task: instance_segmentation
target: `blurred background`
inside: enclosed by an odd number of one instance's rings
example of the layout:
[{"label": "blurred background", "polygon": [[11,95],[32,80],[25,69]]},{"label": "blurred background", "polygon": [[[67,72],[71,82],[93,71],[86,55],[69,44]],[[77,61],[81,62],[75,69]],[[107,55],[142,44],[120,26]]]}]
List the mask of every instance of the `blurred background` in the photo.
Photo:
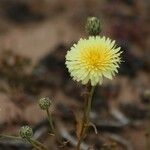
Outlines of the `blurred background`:
[{"label": "blurred background", "polygon": [[[18,135],[19,128],[23,125],[31,125],[35,132],[34,137],[44,142],[49,149],[56,150],[60,149],[71,150],[75,149],[76,136],[75,135],[75,127],[76,121],[74,113],[82,111],[83,101],[81,94],[84,90],[84,87],[73,81],[70,77],[64,64],[66,51],[76,42],[82,37],[86,38],[87,36],[84,28],[87,17],[94,16],[100,18],[102,31],[100,35],[106,35],[116,40],[118,45],[121,46],[123,52],[122,57],[123,61],[120,68],[119,73],[112,81],[106,80],[102,86],[96,88],[92,106],[91,120],[97,128],[100,134],[96,135],[91,127],[89,136],[85,142],[85,146],[91,146],[91,150],[98,150],[103,148],[119,150],[150,150],[150,139],[149,135],[150,131],[150,16],[150,1],[148,0],[60,0],[0,0],[0,133],[12,135]],[[52,100],[52,111],[55,123],[59,131],[58,137],[64,141],[70,141],[61,143],[46,134],[47,126],[46,113],[40,109],[37,103],[38,98],[49,96]],[[28,150],[32,148],[28,145],[19,141],[5,140],[0,141],[0,150]]]}]

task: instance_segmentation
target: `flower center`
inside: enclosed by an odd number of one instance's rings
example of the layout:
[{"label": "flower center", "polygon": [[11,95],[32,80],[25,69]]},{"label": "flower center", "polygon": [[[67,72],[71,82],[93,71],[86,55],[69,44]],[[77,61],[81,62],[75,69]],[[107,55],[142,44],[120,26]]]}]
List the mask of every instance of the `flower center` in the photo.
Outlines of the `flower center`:
[{"label": "flower center", "polygon": [[97,51],[88,51],[88,53],[85,53],[87,54],[83,56],[83,60],[87,68],[87,69],[91,70],[95,69],[94,70],[100,69],[102,60],[103,60],[103,57],[101,53]]}]

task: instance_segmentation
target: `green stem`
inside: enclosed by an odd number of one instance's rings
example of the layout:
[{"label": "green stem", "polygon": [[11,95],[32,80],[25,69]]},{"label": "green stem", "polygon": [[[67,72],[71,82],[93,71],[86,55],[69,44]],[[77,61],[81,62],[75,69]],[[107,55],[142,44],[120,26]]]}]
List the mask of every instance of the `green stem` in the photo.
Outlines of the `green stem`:
[{"label": "green stem", "polygon": [[52,132],[54,133],[54,127],[51,114],[50,113],[48,109],[46,110],[47,114],[48,118],[47,116],[49,124],[49,125]]},{"label": "green stem", "polygon": [[30,144],[35,148],[38,150],[48,150],[43,144],[38,141],[33,139],[29,139]]},{"label": "green stem", "polygon": [[41,148],[40,148],[34,143],[30,140],[28,140],[29,142],[32,146],[33,147],[38,150],[41,150]]},{"label": "green stem", "polygon": [[76,150],[80,150],[80,147],[82,142],[84,138],[89,125],[89,117],[91,109],[92,99],[95,88],[96,87],[91,87],[91,89],[89,93],[88,98],[85,99],[84,114],[83,113],[82,125],[79,139],[77,145]]},{"label": "green stem", "polygon": [[[47,148],[41,143],[33,139],[27,139],[30,144],[35,148],[38,150],[47,150]],[[22,140],[22,138],[20,137],[12,136],[8,135],[0,134],[0,139],[5,138],[17,140]]]},{"label": "green stem", "polygon": [[91,109],[92,99],[95,88],[95,87],[94,85],[91,89],[88,100],[87,105],[86,114],[87,122],[89,125],[89,118]]},{"label": "green stem", "polygon": [[21,137],[12,136],[8,135],[0,134],[0,139],[6,138],[11,139],[17,140],[21,140]]}]

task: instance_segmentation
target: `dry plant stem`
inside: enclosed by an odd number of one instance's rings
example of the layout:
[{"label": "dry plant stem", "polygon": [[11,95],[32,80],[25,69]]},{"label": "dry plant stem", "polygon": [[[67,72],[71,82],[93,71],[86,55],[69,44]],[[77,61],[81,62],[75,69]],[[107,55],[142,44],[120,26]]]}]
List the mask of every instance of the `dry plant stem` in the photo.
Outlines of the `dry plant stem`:
[{"label": "dry plant stem", "polygon": [[78,141],[77,145],[76,150],[80,150],[80,147],[83,140],[85,136],[87,130],[89,126],[89,117],[91,109],[92,98],[94,91],[95,87],[93,85],[93,88],[92,86],[88,95],[88,98],[85,99],[84,113],[83,116],[81,129],[80,136],[78,140]]},{"label": "dry plant stem", "polygon": [[54,127],[51,114],[50,113],[48,108],[46,111],[47,112],[48,120],[51,132],[54,133]]},{"label": "dry plant stem", "polygon": [[48,150],[43,144],[38,141],[33,139],[30,139],[28,140],[32,146],[38,150]]}]

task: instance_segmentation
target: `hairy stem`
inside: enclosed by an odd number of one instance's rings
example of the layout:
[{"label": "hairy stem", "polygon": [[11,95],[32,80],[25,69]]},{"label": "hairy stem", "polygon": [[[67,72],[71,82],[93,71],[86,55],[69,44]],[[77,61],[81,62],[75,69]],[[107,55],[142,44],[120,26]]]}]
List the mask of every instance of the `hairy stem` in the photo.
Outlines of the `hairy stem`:
[{"label": "hairy stem", "polygon": [[48,150],[43,144],[36,140],[32,139],[29,140],[29,141],[32,146],[38,150]]},{"label": "hairy stem", "polygon": [[89,117],[91,109],[92,99],[95,87],[91,87],[90,91],[88,95],[88,98],[85,99],[84,113],[83,114],[82,125],[80,134],[77,145],[76,150],[80,150],[80,147],[82,142],[84,138],[89,125]]},{"label": "hairy stem", "polygon": [[51,114],[50,113],[48,109],[46,110],[47,114],[48,118],[47,116],[49,124],[51,132],[54,133],[54,127]]},{"label": "hairy stem", "polygon": [[0,134],[0,139],[6,138],[16,140],[21,140],[23,138],[19,137],[13,136],[8,135]]}]

